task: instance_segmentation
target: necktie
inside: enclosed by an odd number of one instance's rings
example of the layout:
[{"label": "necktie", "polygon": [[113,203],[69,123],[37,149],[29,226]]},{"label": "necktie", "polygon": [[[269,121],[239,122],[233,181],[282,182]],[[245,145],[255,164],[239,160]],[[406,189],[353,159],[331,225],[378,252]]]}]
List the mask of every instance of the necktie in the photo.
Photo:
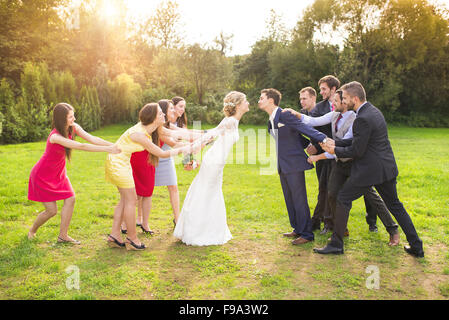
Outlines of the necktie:
[{"label": "necktie", "polygon": [[334,105],[332,103],[331,105],[331,111],[334,111],[335,109]]},{"label": "necktie", "polygon": [[335,132],[338,132],[338,123],[341,119],[342,118],[342,114],[340,114],[336,121],[335,126]]}]

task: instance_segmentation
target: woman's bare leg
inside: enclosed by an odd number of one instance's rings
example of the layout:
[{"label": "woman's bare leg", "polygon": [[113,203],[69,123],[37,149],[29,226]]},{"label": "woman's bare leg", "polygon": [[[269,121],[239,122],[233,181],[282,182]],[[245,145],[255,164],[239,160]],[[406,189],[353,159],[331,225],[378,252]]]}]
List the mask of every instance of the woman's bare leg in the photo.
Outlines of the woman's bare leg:
[{"label": "woman's bare leg", "polygon": [[61,210],[61,221],[59,237],[62,240],[73,241],[73,239],[72,238],[68,236],[68,229],[70,224],[74,209],[75,203],[75,196],[72,197],[64,200],[64,204]]},{"label": "woman's bare leg", "polygon": [[175,221],[177,223],[179,216],[180,213],[179,202],[180,204],[178,187],[177,185],[173,185],[171,186],[167,186],[169,192],[170,200],[172,208]]},{"label": "woman's bare leg", "polygon": [[145,230],[150,231],[149,222],[149,216],[151,211],[152,203],[152,197],[142,197],[141,201],[142,205],[142,225]]},{"label": "woman's bare leg", "polygon": [[143,217],[143,215],[142,210],[143,212],[142,203],[143,197],[141,196],[137,196],[137,202],[138,212],[136,224],[138,225],[142,225]]},{"label": "woman's bare leg", "polygon": [[134,188],[128,189],[118,188],[120,193],[121,198],[123,201],[123,220],[124,220],[128,230],[127,237],[137,245],[141,244],[140,240],[137,238],[136,227],[136,216],[135,212],[136,204],[136,196]]},{"label": "woman's bare leg", "polygon": [[121,197],[119,202],[115,208],[114,211],[113,224],[111,233],[111,236],[118,240],[121,238],[121,234],[120,227],[122,223],[123,215],[124,201]]},{"label": "woman's bare leg", "polygon": [[28,234],[28,238],[30,239],[34,238],[37,231],[39,227],[40,227],[51,218],[55,216],[57,213],[57,206],[56,201],[54,202],[43,202],[43,204],[45,208],[45,210],[39,214],[35,221],[33,225],[30,229]]}]

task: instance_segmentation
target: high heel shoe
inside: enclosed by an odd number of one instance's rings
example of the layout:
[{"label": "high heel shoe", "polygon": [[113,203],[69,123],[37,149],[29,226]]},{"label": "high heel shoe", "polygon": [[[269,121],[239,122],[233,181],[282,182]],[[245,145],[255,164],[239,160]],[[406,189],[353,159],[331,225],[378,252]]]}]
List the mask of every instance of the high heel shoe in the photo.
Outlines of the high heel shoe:
[{"label": "high heel shoe", "polygon": [[141,228],[144,234],[154,235],[155,233],[154,231],[150,230],[145,230],[143,226],[144,225],[140,225]]},{"label": "high heel shoe", "polygon": [[121,248],[125,247],[125,243],[120,242],[115,238],[111,235],[109,235],[107,236],[113,240],[114,241],[111,241],[107,240],[108,244],[109,247],[114,248]]},{"label": "high heel shoe", "polygon": [[131,250],[140,251],[145,249],[145,245],[142,243],[139,245],[135,244],[133,241],[128,238],[125,238],[130,242],[125,242],[126,249],[129,251]]}]

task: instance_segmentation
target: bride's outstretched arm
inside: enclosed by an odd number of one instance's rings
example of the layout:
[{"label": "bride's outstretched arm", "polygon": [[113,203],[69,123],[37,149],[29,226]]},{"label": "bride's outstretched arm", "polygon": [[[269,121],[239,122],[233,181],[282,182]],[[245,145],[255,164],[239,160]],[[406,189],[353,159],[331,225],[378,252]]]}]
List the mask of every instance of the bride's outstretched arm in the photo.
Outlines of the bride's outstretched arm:
[{"label": "bride's outstretched arm", "polygon": [[216,138],[220,135],[225,134],[226,130],[236,129],[237,125],[235,121],[230,120],[230,118],[224,118],[217,127],[214,128],[209,130],[205,133],[199,138],[194,141],[194,145],[203,144],[203,145],[208,143]]},{"label": "bride's outstretched arm", "polygon": [[174,139],[175,140],[184,140],[192,142],[202,136],[203,133],[199,132],[192,132],[189,130],[184,129],[178,130],[173,130],[162,127],[162,130],[160,131],[162,136],[168,136]]}]

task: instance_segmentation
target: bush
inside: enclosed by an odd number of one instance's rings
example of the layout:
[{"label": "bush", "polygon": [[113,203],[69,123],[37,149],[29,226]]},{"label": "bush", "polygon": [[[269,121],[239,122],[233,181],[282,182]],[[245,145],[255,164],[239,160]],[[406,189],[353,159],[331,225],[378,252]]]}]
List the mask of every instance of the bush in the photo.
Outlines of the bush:
[{"label": "bush", "polygon": [[240,123],[244,124],[261,125],[267,124],[268,121],[268,117],[266,113],[261,110],[258,107],[252,106],[249,107],[250,110],[245,114],[243,116],[240,122]]},{"label": "bush", "polygon": [[3,126],[4,117],[2,113],[0,111],[0,137],[1,137]]},{"label": "bush", "polygon": [[103,113],[103,118],[106,123],[132,122],[136,122],[138,118],[138,113],[141,107],[142,101],[142,90],[139,84],[134,82],[133,78],[127,74],[120,74],[112,81],[108,81],[107,87],[108,89],[108,104],[104,106]]},{"label": "bush", "polygon": [[0,112],[2,115],[2,131],[0,135],[0,140],[2,144],[11,143],[16,143],[21,142],[26,134],[26,130],[20,117],[16,109],[16,104],[12,90],[7,80],[3,78],[0,82]]},{"label": "bush", "polygon": [[35,66],[31,63],[27,63],[21,76],[21,89],[22,93],[17,102],[18,115],[23,122],[26,133],[22,140],[26,142],[38,141],[47,135],[51,122],[47,112],[48,108],[45,102],[43,94],[43,88],[40,81],[40,68]]},{"label": "bush", "polygon": [[194,120],[195,121],[201,121],[201,123],[207,123],[207,106],[189,105],[186,108],[187,119],[188,121],[188,125],[192,125]]},{"label": "bush", "polygon": [[216,110],[213,110],[208,112],[206,117],[208,125],[209,124],[214,125],[218,125],[225,116],[223,113]]},{"label": "bush", "polygon": [[56,97],[57,101],[55,103],[65,102],[70,104],[74,106],[77,102],[77,99],[76,99],[78,91],[76,84],[75,78],[73,76],[69,71],[65,71],[65,72],[53,74],[53,80],[55,84]]},{"label": "bush", "polygon": [[155,103],[162,99],[170,99],[176,95],[167,88],[163,86],[159,86],[155,87],[151,87],[144,90],[142,94],[142,106],[149,103]]}]

